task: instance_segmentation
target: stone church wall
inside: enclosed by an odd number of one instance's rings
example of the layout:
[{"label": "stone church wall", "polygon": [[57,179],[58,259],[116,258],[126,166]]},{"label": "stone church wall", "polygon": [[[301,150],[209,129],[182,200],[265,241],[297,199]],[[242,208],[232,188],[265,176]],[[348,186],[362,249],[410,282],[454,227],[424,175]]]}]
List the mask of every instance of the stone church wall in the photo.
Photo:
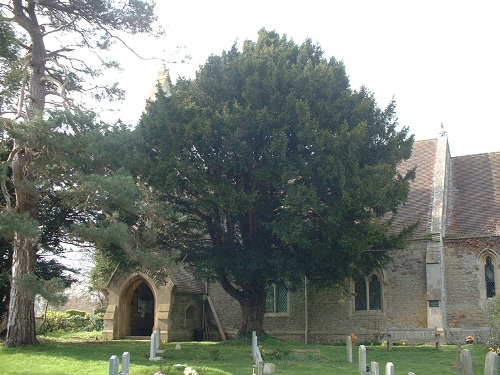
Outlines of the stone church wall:
[{"label": "stone church wall", "polygon": [[[487,251],[491,251],[495,254],[500,254],[500,246],[495,240],[488,238],[462,240],[451,240],[445,241],[444,248],[446,289],[447,293],[447,309],[448,343],[464,342],[466,336],[473,335],[479,342],[486,343],[489,325],[488,320],[487,301],[485,287],[482,282],[484,277],[484,265],[481,261],[481,254]],[[500,270],[495,263],[495,272],[497,277]]]},{"label": "stone church wall", "polygon": [[[427,328],[425,242],[413,242],[408,249],[391,251],[392,261],[381,274],[383,302],[382,311],[354,311],[354,303],[338,289],[333,288],[318,290],[308,285],[307,299],[308,311],[308,323],[307,332],[308,342],[335,343],[345,342],[345,335],[356,334],[361,342],[378,342],[384,338],[384,334],[388,328]],[[304,342],[306,331],[305,293],[303,288],[289,294],[289,314],[265,314],[264,329],[272,336]],[[226,334],[234,336],[238,330],[240,319],[240,309],[238,303],[233,299],[217,283],[209,286],[209,294],[213,300]],[[351,285],[347,282],[344,286],[345,290],[350,290]]]}]

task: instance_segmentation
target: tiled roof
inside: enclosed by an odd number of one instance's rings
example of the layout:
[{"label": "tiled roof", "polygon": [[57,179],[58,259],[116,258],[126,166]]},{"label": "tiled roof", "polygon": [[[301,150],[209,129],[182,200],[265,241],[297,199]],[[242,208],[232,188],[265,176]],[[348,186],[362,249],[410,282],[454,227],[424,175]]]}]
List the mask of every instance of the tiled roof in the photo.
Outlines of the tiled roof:
[{"label": "tiled roof", "polygon": [[181,266],[177,266],[168,269],[167,271],[170,278],[175,287],[175,290],[179,292],[186,293],[197,294],[204,293],[205,289],[203,282],[199,281],[193,274]]},{"label": "tiled roof", "polygon": [[434,167],[436,159],[437,143],[437,139],[427,140],[414,142],[412,156],[407,160],[402,163],[398,169],[403,174],[408,170],[416,166],[416,178],[411,183],[407,202],[398,209],[395,222],[392,227],[392,231],[400,231],[404,225],[408,226],[419,221],[418,227],[414,230],[414,238],[421,238],[430,232],[431,213],[433,192]]},{"label": "tiled roof", "polygon": [[500,235],[500,152],[493,153],[454,157],[451,162],[451,185],[449,191],[449,204],[447,220],[447,237],[461,237],[475,235]]}]

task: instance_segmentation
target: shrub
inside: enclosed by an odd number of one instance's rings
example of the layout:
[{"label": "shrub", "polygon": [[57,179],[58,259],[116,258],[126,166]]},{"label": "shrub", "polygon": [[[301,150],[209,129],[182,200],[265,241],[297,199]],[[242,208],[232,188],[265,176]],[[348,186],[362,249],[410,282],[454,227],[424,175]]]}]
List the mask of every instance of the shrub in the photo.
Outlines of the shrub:
[{"label": "shrub", "polygon": [[490,316],[489,317],[490,330],[488,338],[487,343],[491,351],[496,351],[494,352],[500,353],[500,297],[496,296],[489,299],[487,305]]},{"label": "shrub", "polygon": [[37,331],[38,335],[61,330],[74,332],[85,331],[89,332],[96,331],[101,331],[103,328],[103,313],[93,314],[76,310],[67,310],[65,313],[51,310],[47,312],[45,321],[38,327]]},{"label": "shrub", "polygon": [[77,316],[84,317],[88,314],[86,311],[73,309],[69,309],[64,312],[70,317]]}]

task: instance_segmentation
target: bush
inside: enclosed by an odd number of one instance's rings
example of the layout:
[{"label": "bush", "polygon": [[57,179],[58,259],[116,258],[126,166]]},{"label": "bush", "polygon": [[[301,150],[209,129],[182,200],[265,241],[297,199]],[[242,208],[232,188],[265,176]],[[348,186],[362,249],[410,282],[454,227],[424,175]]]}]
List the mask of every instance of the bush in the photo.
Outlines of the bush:
[{"label": "bush", "polygon": [[70,317],[77,316],[84,317],[88,314],[86,311],[73,309],[69,309],[64,312]]},{"label": "bush", "polygon": [[73,332],[86,331],[86,332],[99,331],[103,330],[103,313],[93,314],[76,310],[67,310],[65,313],[51,310],[47,312],[45,321],[38,327],[37,332],[39,334],[44,334],[50,332],[60,331],[61,330]]},{"label": "bush", "polygon": [[489,299],[487,305],[490,316],[489,319],[490,326],[490,330],[488,338],[487,343],[491,351],[495,351],[496,353],[500,354],[500,297],[496,296]]}]

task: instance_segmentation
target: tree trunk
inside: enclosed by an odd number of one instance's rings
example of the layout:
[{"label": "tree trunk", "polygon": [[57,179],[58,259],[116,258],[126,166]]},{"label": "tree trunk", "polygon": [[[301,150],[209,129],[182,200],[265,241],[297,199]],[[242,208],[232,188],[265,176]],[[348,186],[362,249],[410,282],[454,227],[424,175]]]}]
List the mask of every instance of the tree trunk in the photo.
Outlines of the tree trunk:
[{"label": "tree trunk", "polygon": [[254,330],[260,337],[264,332],[264,328],[265,300],[265,289],[260,293],[253,293],[250,296],[239,301],[242,311],[242,318],[241,325],[239,330],[239,334],[246,337],[250,337]]},{"label": "tree trunk", "polygon": [[264,334],[264,322],[266,289],[265,285],[259,282],[247,283],[241,286],[241,289],[237,289],[224,275],[222,278],[221,284],[223,288],[229,295],[237,300],[241,307],[242,318],[238,334],[249,338],[254,330],[259,335]]},{"label": "tree trunk", "polygon": [[22,345],[37,345],[34,305],[34,295],[23,288],[20,282],[23,276],[29,274],[33,274],[34,270],[36,251],[36,247],[31,240],[19,238],[15,237],[14,244],[14,254],[12,270],[12,280],[7,329],[7,334],[5,342],[5,347],[16,347]]},{"label": "tree trunk", "polygon": [[[25,345],[37,345],[34,305],[35,297],[33,293],[22,286],[22,278],[28,275],[34,275],[35,269],[38,238],[29,238],[21,233],[16,233],[13,243],[12,275],[10,299],[5,346],[10,347]],[[32,177],[29,172],[32,159],[32,152],[25,147],[16,153],[11,164],[16,195],[16,212],[20,214],[28,214],[31,219],[38,219],[38,200],[35,192],[25,185]]]},{"label": "tree trunk", "polygon": [[[35,295],[31,292],[22,287],[22,279],[27,275],[34,275],[36,260],[38,238],[31,238],[19,231],[15,233],[13,244],[12,280],[5,346],[10,347],[24,345],[37,345],[34,305]],[[29,62],[27,66],[29,79],[29,98],[21,105],[27,109],[23,120],[29,122],[43,115],[47,90],[43,79],[46,74],[46,59],[47,55],[42,32],[38,21],[34,2],[25,3],[19,0],[12,1],[14,21],[28,32],[31,38],[31,51],[27,55]],[[12,176],[16,199],[16,213],[21,214],[28,214],[30,219],[38,220],[39,202],[36,189],[33,183],[36,177],[33,172],[32,165],[34,155],[28,144],[14,139],[14,156],[11,163]]]}]

